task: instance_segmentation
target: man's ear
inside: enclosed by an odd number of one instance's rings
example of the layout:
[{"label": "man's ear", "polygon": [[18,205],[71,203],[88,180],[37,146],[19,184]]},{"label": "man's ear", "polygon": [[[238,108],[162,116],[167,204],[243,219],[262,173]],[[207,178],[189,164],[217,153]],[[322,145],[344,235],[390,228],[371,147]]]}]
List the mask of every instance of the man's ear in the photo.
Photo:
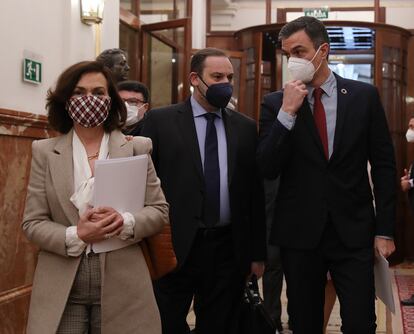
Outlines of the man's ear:
[{"label": "man's ear", "polygon": [[148,111],[149,107],[149,103],[146,103],[144,104],[145,108],[144,106],[145,110],[144,113]]},{"label": "man's ear", "polygon": [[321,46],[320,51],[321,53],[323,58],[326,59],[328,58],[329,51],[330,49],[330,45],[327,43],[325,43]]},{"label": "man's ear", "polygon": [[195,72],[190,72],[189,76],[190,84],[193,86],[198,86],[199,84],[199,78],[197,73]]}]

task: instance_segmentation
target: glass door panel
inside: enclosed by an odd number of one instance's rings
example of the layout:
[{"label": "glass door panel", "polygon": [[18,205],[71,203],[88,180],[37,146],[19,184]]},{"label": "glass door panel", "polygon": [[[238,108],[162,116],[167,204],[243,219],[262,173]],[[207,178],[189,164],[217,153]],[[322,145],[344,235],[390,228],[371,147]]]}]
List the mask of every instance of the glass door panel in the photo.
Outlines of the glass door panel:
[{"label": "glass door panel", "polygon": [[171,20],[179,19],[187,17],[188,0],[161,1],[157,0],[140,0],[140,12],[139,17],[142,22],[148,24],[158,22],[165,22]]},{"label": "glass door panel", "polygon": [[173,82],[176,81],[173,75],[177,72],[174,60],[176,56],[176,52],[174,48],[151,35],[148,40],[149,47],[148,49],[152,51],[147,54],[149,66],[147,70],[148,72],[148,81],[151,94],[151,104],[152,108],[168,105],[176,101],[177,97],[176,90],[173,89]]},{"label": "glass door panel", "polygon": [[121,23],[120,26],[120,32],[119,47],[127,53],[128,63],[130,67],[129,79],[133,80],[137,80],[140,76],[139,70],[140,68],[140,59],[138,50],[139,40],[139,33],[134,29],[125,24]]},{"label": "glass door panel", "polygon": [[177,20],[153,24],[142,25],[143,39],[142,80],[150,89],[152,107],[158,107],[183,101],[190,94],[188,80],[191,40],[189,33],[190,19]]},{"label": "glass door panel", "polygon": [[244,104],[244,99],[245,85],[244,74],[242,70],[245,66],[245,57],[243,52],[235,51],[231,51],[225,50],[228,55],[233,66],[234,75],[233,78],[233,93],[231,101],[229,107],[233,109],[243,113],[245,105]]},{"label": "glass door panel", "polygon": [[332,71],[345,78],[355,80],[362,81],[367,83],[374,84],[374,54],[334,54],[329,56],[329,66]]}]

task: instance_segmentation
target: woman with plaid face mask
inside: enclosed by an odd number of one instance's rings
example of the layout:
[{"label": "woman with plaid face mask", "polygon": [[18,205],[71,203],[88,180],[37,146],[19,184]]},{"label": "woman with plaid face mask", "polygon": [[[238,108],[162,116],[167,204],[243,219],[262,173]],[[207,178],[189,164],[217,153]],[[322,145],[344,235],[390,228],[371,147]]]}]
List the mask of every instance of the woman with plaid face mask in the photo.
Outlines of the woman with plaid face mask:
[{"label": "woman with plaid face mask", "polygon": [[[118,94],[108,69],[98,62],[88,61],[73,65],[62,73],[54,90],[49,90],[47,100],[48,117],[51,127],[62,134],[58,137],[33,142],[31,173],[22,228],[27,238],[38,246],[40,250],[33,285],[27,332],[32,333],[141,333],[161,334],[160,318],[154,297],[149,273],[139,243],[141,239],[157,233],[168,220],[168,205],[163,194],[149,154],[152,148],[151,140],[141,137],[128,140],[120,131],[126,119],[125,104]],[[149,156],[145,205],[139,212],[120,212],[110,207],[92,207],[94,183],[94,168],[96,160],[131,156],[145,153]],[[105,253],[95,254],[93,244],[113,237],[125,241],[125,247]],[[116,178],[107,182],[116,182]]]}]

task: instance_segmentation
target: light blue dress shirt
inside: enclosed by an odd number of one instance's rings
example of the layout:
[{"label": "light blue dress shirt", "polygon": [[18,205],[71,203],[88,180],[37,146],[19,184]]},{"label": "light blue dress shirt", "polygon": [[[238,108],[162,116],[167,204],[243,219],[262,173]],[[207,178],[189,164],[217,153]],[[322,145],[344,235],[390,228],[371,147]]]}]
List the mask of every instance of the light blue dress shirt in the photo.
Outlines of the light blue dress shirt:
[{"label": "light blue dress shirt", "polygon": [[[222,112],[219,108],[215,113],[219,117],[216,117],[214,123],[216,128],[218,143],[218,150],[220,174],[220,222],[215,226],[222,226],[231,223],[230,216],[229,192],[228,187],[228,172],[227,149],[227,142],[225,129],[222,116]],[[191,96],[190,100],[192,108],[199,147],[203,170],[204,170],[205,144],[207,120],[203,115],[208,112]]]}]

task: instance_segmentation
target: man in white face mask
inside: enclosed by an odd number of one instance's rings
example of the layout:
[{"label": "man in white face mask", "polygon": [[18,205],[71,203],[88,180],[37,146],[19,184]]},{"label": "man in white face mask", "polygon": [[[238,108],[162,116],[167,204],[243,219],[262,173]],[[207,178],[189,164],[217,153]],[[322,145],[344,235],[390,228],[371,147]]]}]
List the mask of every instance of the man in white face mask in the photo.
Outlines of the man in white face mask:
[{"label": "man in white face mask", "polygon": [[[376,329],[374,276],[373,272],[374,250],[387,258],[395,249],[393,239],[396,202],[396,173],[394,151],[384,111],[376,88],[368,84],[342,78],[328,68],[329,37],[323,23],[312,17],[302,17],[284,25],[279,34],[282,50],[289,59],[288,68],[292,80],[285,85],[284,90],[265,95],[261,108],[258,159],[264,177],[271,179],[280,176],[280,184],[275,203],[270,243],[280,246],[283,270],[286,276],[290,318],[294,334],[323,333],[324,296],[327,274],[329,270],[341,304],[342,329],[343,333],[362,334],[374,334]],[[373,207],[371,190],[366,163],[370,163],[375,196],[376,212]]]},{"label": "man in white face mask", "polygon": [[[413,167],[414,161],[408,169],[404,169],[404,174],[401,178],[401,190],[408,193],[408,198],[411,209],[414,213],[414,172]],[[408,143],[414,143],[414,118],[411,118],[408,125],[408,129],[406,133],[406,138]],[[401,304],[405,306],[414,306],[414,294],[409,298],[401,301]]]},{"label": "man in white face mask", "polygon": [[124,101],[126,105],[127,109],[127,117],[125,126],[123,130],[124,134],[129,135],[135,136],[139,136],[143,125],[144,116],[147,111],[149,107],[149,91],[147,87],[142,83],[137,81],[125,81],[118,83],[118,92],[121,97]]}]

